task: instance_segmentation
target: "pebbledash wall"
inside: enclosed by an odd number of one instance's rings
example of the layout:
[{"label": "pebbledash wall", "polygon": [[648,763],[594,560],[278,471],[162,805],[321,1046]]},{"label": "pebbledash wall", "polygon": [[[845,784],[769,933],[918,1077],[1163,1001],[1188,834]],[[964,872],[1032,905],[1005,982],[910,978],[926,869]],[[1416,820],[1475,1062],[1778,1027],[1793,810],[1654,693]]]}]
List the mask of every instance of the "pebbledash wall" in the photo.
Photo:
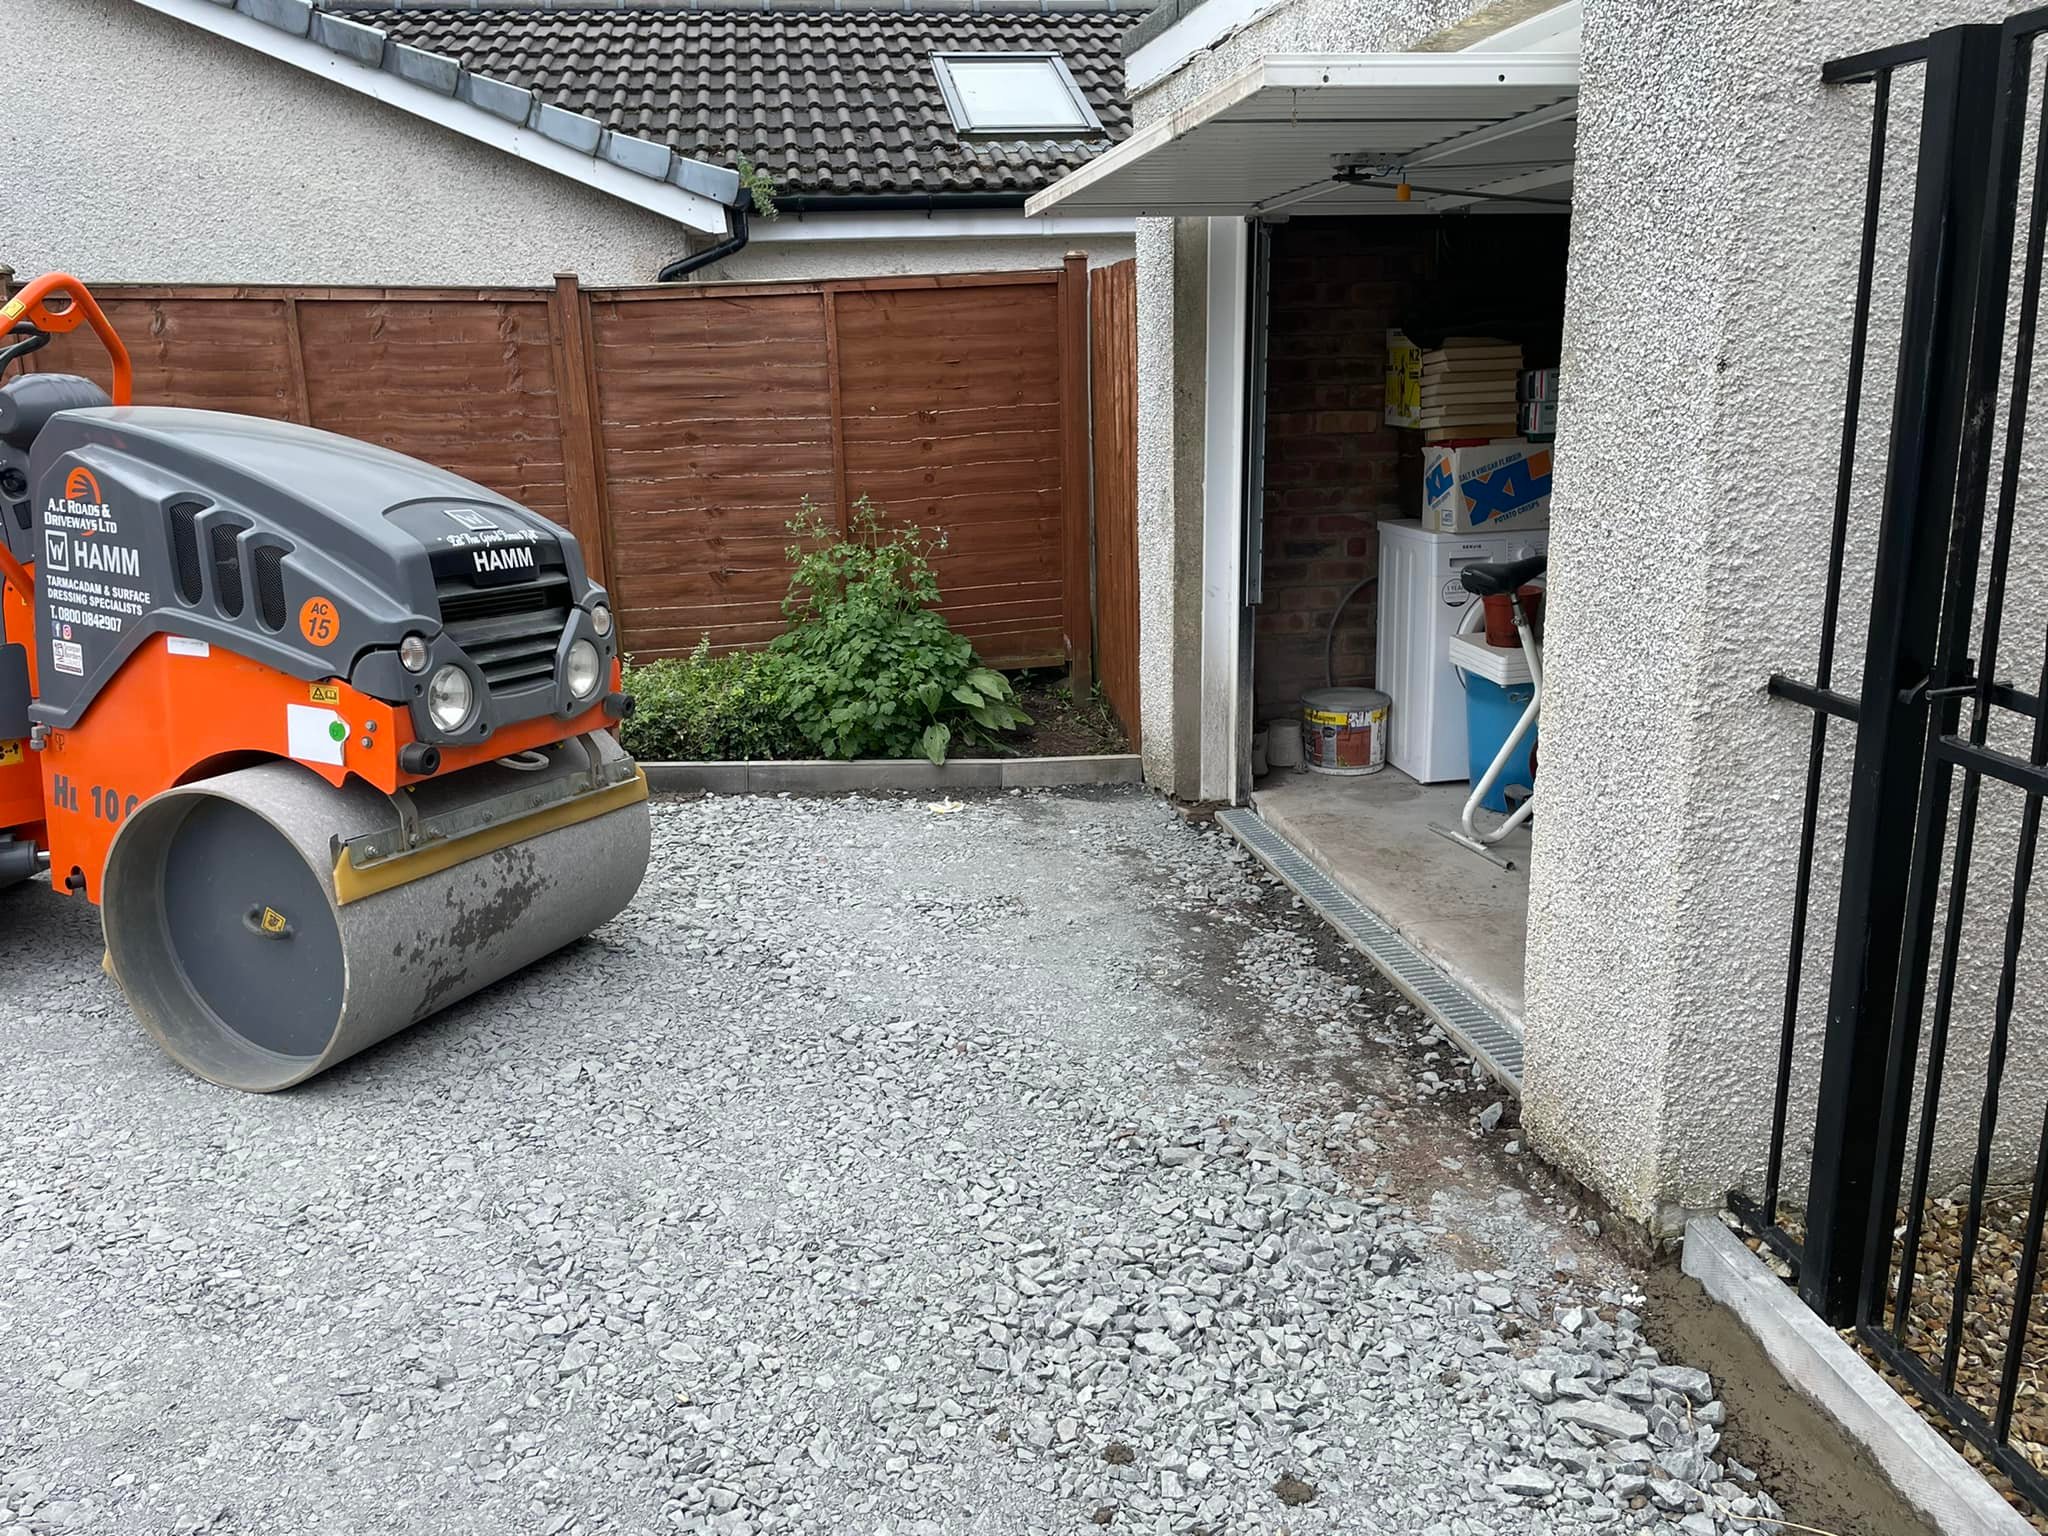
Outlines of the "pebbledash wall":
[{"label": "pebbledash wall", "polygon": [[[1527,961],[1525,1122],[1539,1148],[1636,1217],[1668,1230],[1681,1209],[1717,1206],[1731,1186],[1758,1187],[1767,1141],[1811,715],[1766,696],[1771,671],[1811,678],[1825,578],[1872,113],[1871,88],[1822,86],[1824,60],[2007,14],[1997,0],[1829,0],[1756,12],[1611,0],[1587,7],[1552,532],[1543,797],[1536,823]],[[1858,687],[1910,221],[1920,87],[1915,70],[1896,78],[1836,686]],[[1939,1131],[1936,1194],[1962,1174],[1974,1138],[2019,797],[1988,790]],[[1831,942],[1850,733],[1833,728],[1804,996],[1789,1181],[1801,1188]],[[2022,991],[2000,1160],[2030,1157],[2044,1073],[2044,1018]],[[2039,518],[2020,532],[2006,664],[2025,676],[2038,666],[2042,584],[2026,575],[2043,542]]]},{"label": "pebbledash wall", "polygon": [[[0,95],[0,204],[10,215],[0,254],[23,278],[54,268],[73,270],[90,281],[532,285],[573,270],[589,285],[647,282],[688,248],[683,228],[664,218],[125,0],[0,0],[0,20],[15,56],[39,60],[39,87]],[[701,278],[771,280],[1056,267],[1067,249],[1086,249],[1097,264],[1131,255],[1130,232],[1069,231],[1048,220],[1045,234],[927,238],[872,239],[804,239],[829,227],[817,218],[801,229],[794,220]]]},{"label": "pebbledash wall", "polygon": [[[1761,1175],[1772,1097],[1810,715],[1765,694],[1772,671],[1811,676],[1824,583],[1871,118],[1870,89],[1820,84],[1825,60],[2024,9],[1995,0],[1815,0],[1797,7],[1670,6],[1658,0],[1606,0],[1587,6],[1551,541],[1544,796],[1536,823],[1528,946],[1524,1123],[1546,1156],[1661,1232]],[[1141,220],[1139,238],[1141,647],[1147,780],[1180,798],[1199,798],[1206,220]],[[1531,12],[1525,5],[1351,5],[1291,0],[1135,97],[1140,127],[1267,54],[1466,47]],[[1856,688],[1910,218],[1919,84],[1902,72],[1896,85],[1837,686]],[[1966,1166],[1979,1099],[2018,797],[1987,793],[1956,1025],[1939,1133],[1938,1191]],[[1836,726],[1815,886],[1788,1184],[1800,1187],[1837,889],[1829,839],[1846,799],[1847,732]],[[2023,975],[2000,1161],[2030,1156],[2048,1058],[2048,1019],[2032,1000],[2039,962]],[[2032,676],[2044,613],[2009,614],[2004,676]],[[2038,569],[2048,546],[2048,508],[2021,530],[2015,571]],[[2048,432],[2036,431],[2029,459],[2048,460]]]}]

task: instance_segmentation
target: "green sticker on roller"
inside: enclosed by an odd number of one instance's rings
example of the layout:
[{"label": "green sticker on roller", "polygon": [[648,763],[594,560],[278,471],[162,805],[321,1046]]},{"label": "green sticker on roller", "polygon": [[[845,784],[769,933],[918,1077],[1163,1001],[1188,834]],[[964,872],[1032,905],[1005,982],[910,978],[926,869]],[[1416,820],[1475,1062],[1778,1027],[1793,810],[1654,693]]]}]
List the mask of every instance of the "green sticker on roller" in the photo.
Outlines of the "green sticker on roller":
[{"label": "green sticker on roller", "polygon": [[331,722],[328,727],[329,738],[337,742],[342,742],[346,740],[348,733],[348,726],[338,719]]}]

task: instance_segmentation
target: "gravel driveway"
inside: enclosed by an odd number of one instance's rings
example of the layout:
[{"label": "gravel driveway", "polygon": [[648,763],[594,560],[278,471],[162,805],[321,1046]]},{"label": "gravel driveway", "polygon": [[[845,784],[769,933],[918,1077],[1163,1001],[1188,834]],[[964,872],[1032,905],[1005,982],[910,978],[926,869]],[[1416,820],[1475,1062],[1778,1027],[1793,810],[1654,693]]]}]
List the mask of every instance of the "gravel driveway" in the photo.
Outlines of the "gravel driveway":
[{"label": "gravel driveway", "polygon": [[10,956],[1,978],[0,1531],[604,1533],[1334,1532],[1440,1536],[1645,1528],[1712,1536],[1774,1506],[1718,1444],[1722,1407],[1704,1374],[1659,1361],[1638,1334],[1636,1278],[1523,1162],[1491,1091],[1215,831],[1189,825],[1149,795],[1027,793],[967,801],[734,799],[656,804],[654,868],[636,905],[597,936],[297,1091],[267,1099],[221,1092],[179,1072],[149,1046],[101,975],[94,913],[36,890],[0,896]]}]

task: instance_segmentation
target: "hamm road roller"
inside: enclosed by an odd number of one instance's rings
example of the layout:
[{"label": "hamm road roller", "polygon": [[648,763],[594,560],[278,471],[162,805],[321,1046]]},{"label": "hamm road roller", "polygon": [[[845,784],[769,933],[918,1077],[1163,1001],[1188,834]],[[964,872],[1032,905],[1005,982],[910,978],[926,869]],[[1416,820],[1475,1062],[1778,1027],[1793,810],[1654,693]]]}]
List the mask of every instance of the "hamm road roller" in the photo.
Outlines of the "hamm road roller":
[{"label": "hamm road roller", "polygon": [[650,854],[646,780],[610,731],[631,705],[620,691],[616,621],[565,530],[473,482],[381,448],[298,425],[209,411],[131,406],[131,360],[98,304],[75,278],[51,273],[0,306],[0,368],[87,323],[112,358],[112,395],[81,376],[25,371],[0,387],[0,888],[48,871],[51,890],[100,905],[108,971],[147,1030],[172,1058],[218,1085],[267,1092],[293,1085],[579,937],[618,914],[636,894]]}]

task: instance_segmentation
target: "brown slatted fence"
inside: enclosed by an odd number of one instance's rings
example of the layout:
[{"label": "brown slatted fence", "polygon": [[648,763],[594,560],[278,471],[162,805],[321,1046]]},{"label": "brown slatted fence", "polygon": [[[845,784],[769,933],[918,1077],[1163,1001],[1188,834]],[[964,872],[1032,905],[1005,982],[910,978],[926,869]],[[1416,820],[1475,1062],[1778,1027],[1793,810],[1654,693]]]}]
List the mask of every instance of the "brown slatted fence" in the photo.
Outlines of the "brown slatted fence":
[{"label": "brown slatted fence", "polygon": [[1138,607],[1136,421],[1137,352],[1136,331],[1136,262],[1128,260],[1093,271],[1090,283],[1090,348],[1098,672],[1101,688],[1135,748],[1139,742]]},{"label": "brown slatted fence", "polygon": [[[136,358],[138,402],[196,406],[306,422],[411,454],[469,477],[572,527],[594,573],[614,590],[628,649],[642,659],[687,652],[705,635],[718,648],[763,644],[781,629],[789,522],[806,498],[841,526],[854,499],[867,495],[891,517],[945,533],[937,564],[947,616],[995,666],[1091,665],[1087,272],[1077,256],[1058,270],[777,284],[714,284],[584,290],[566,275],[551,289],[300,288],[108,286],[97,293]],[[107,374],[96,343],[81,329],[31,359],[31,367]]]}]

